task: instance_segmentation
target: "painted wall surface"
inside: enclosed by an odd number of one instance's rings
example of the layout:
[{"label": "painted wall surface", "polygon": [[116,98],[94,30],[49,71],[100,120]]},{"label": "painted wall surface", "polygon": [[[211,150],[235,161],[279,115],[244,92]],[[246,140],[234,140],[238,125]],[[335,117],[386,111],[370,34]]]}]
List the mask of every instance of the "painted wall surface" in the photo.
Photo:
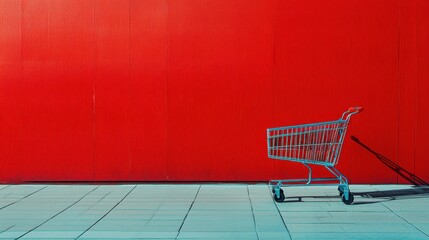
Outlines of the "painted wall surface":
[{"label": "painted wall surface", "polygon": [[355,183],[429,183],[429,163],[427,159],[429,120],[429,1],[419,0],[178,0],[0,0],[0,182],[49,181],[255,181],[289,177],[305,177],[305,169],[295,163],[270,160],[266,155],[266,128],[271,127],[337,119],[350,106],[365,106],[365,111],[353,118],[338,167]]}]

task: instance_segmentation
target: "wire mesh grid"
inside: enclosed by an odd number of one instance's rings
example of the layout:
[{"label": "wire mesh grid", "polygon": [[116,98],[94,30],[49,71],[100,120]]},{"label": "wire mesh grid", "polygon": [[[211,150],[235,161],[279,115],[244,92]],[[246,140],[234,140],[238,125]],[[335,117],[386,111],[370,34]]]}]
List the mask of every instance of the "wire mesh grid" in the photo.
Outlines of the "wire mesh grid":
[{"label": "wire mesh grid", "polygon": [[277,128],[272,128],[267,130],[268,154],[270,158],[293,161],[304,162],[328,166],[333,166],[337,164],[347,127],[348,121],[342,119],[337,121],[325,122]]}]

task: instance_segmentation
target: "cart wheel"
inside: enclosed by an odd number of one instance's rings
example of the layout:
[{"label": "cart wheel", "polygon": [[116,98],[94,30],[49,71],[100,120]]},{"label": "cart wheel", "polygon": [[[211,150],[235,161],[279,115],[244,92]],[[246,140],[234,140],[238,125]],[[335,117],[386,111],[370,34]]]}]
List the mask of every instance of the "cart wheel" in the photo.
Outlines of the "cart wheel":
[{"label": "cart wheel", "polygon": [[353,197],[352,193],[349,193],[349,199],[347,200],[345,199],[345,195],[342,195],[341,198],[344,204],[348,205],[352,204],[354,200],[354,195]]},{"label": "cart wheel", "polygon": [[285,199],[284,191],[281,189],[280,190],[280,196],[278,199],[275,193],[274,193],[273,197],[274,195],[274,200],[277,202],[283,202]]}]

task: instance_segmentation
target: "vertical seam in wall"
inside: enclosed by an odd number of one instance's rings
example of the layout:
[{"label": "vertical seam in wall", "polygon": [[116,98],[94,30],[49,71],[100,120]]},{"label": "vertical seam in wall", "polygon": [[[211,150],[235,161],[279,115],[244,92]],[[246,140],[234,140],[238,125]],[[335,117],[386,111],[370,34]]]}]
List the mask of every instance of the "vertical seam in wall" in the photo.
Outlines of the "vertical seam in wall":
[{"label": "vertical seam in wall", "polygon": [[95,0],[92,0],[92,14],[91,19],[92,23],[92,57],[91,65],[92,87],[92,181],[95,181],[95,146],[96,126],[96,122],[95,101],[95,52],[96,54],[95,45],[95,28],[96,30],[95,23]]},{"label": "vertical seam in wall", "polygon": [[[271,94],[271,99],[272,103],[271,108],[272,112],[271,113],[271,123],[274,127],[275,117],[275,110],[274,112],[276,100],[275,99],[275,89],[276,69],[276,28],[277,0],[274,0],[273,7],[273,29],[272,27],[273,35],[273,67],[272,71],[273,71],[272,75],[271,88],[272,86],[271,92],[274,94]],[[277,171],[277,161],[272,161],[274,171],[273,176],[275,176]],[[269,151],[268,147],[266,151]]]},{"label": "vertical seam in wall", "polygon": [[416,43],[415,50],[416,54],[415,56],[416,60],[415,64],[416,68],[415,84],[414,95],[414,119],[413,140],[413,174],[416,174],[416,165],[417,157],[416,155],[417,143],[416,139],[417,135],[418,119],[418,113],[417,115],[418,109],[417,104],[418,94],[419,74],[418,48],[418,31],[417,27],[419,26],[417,25],[418,19],[418,0],[416,0],[415,9],[415,35]]},{"label": "vertical seam in wall", "polygon": [[19,5],[20,3],[19,12],[20,27],[19,31],[20,35],[20,72],[21,80],[23,77],[23,55],[22,50],[23,52],[22,34],[23,29],[22,25],[23,11],[23,0],[20,0]]},{"label": "vertical seam in wall", "polygon": [[169,124],[169,84],[169,60],[170,38],[170,22],[169,24],[170,16],[170,5],[169,0],[166,0],[166,38],[167,42],[166,47],[166,56],[165,69],[166,73],[165,90],[165,95],[166,99],[165,106],[165,146],[165,151],[166,177],[167,178],[163,180],[169,180],[169,138],[168,134]]},{"label": "vertical seam in wall", "polygon": [[[401,98],[401,93],[400,66],[400,1],[402,0],[398,0],[397,3],[397,84],[398,88],[397,111],[397,124],[396,145],[396,160],[398,164],[399,160],[399,153],[400,145],[399,147],[400,129],[400,114],[401,108],[400,110]],[[396,183],[399,183],[399,175],[400,174],[396,173]]]},{"label": "vertical seam in wall", "polygon": [[128,80],[127,85],[128,107],[127,119],[128,125],[128,144],[127,142],[128,148],[128,180],[131,180],[131,174],[132,160],[131,153],[132,135],[132,131],[131,110],[131,105],[132,107],[131,98],[131,70],[130,66],[131,58],[131,26],[130,28],[131,22],[131,0],[128,0]]}]

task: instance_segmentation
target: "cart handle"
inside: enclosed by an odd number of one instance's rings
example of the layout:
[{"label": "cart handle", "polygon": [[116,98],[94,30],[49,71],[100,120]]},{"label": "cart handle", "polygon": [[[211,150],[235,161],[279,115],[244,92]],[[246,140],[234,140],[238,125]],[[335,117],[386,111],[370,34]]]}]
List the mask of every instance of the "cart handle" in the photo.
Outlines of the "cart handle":
[{"label": "cart handle", "polygon": [[344,112],[341,118],[341,119],[346,120],[348,121],[352,115],[362,112],[365,109],[362,107],[351,107],[345,112]]},{"label": "cart handle", "polygon": [[353,112],[359,113],[363,111],[365,109],[362,107],[350,107],[348,110],[348,112],[352,113]]}]

